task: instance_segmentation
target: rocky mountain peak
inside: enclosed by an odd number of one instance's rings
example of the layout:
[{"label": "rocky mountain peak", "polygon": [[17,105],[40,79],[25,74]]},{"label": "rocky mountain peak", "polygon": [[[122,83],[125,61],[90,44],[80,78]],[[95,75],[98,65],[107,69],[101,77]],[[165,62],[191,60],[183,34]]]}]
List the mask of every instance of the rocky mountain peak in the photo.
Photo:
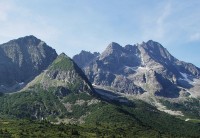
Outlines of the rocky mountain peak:
[{"label": "rocky mountain peak", "polygon": [[[153,47],[158,47],[156,48],[160,47],[164,48],[161,44],[157,42],[152,40],[148,40],[146,43],[148,46]],[[144,41],[144,43],[145,43],[145,42]]]},{"label": "rocky mountain peak", "polygon": [[166,64],[164,65],[168,64],[173,63],[177,61],[177,59],[172,56],[168,51],[166,48],[165,48],[159,43],[152,40],[150,40],[146,42],[141,43],[143,44],[138,44],[137,46],[140,52],[140,54],[143,64],[153,65],[155,62],[163,65]]},{"label": "rocky mountain peak", "polygon": [[111,42],[107,47],[103,53],[101,54],[106,53],[111,53],[123,50],[123,47],[117,43],[113,42]]},{"label": "rocky mountain peak", "polygon": [[180,61],[171,55],[166,48],[165,48],[159,43],[149,39],[149,41],[134,45],[127,45],[123,47],[116,43],[112,43],[108,45],[104,52],[89,64],[86,67],[82,68],[85,72],[89,79],[92,83],[101,87],[107,87],[115,91],[131,94],[138,94],[149,93],[161,96],[168,97],[177,97],[180,95],[180,91],[186,91],[187,88],[188,93],[192,95],[197,95],[189,91],[194,87],[195,89],[200,87],[200,84],[196,85],[195,83],[192,83],[192,80],[199,79],[200,69],[191,64]]},{"label": "rocky mountain peak", "polygon": [[[12,40],[7,43],[9,43],[18,44],[16,45],[22,46],[35,45],[35,46],[39,44],[40,43],[45,43],[36,37],[32,35],[30,35],[28,36],[23,37],[16,39]],[[27,45],[24,45],[25,44]]]},{"label": "rocky mountain peak", "polygon": [[80,53],[80,54],[74,56],[73,59],[79,67],[84,68],[86,66],[90,63],[100,55],[100,53],[96,52],[92,53],[87,51],[82,50]]},{"label": "rocky mountain peak", "polygon": [[34,86],[39,84],[40,85],[45,89],[54,88],[61,88],[65,90],[67,92],[65,93],[74,92],[76,93],[81,92],[88,92],[93,93],[94,91],[92,86],[83,72],[76,64],[75,62],[64,53],[63,53],[59,55],[48,68],[46,71],[41,74],[31,82],[29,83],[25,89],[28,89],[33,87]]},{"label": "rocky mountain peak", "polygon": [[0,45],[0,73],[1,71],[0,78],[0,91],[12,91],[21,88],[21,84],[25,84],[27,83],[32,79],[39,74],[48,67],[57,56],[57,54],[55,50],[47,45],[46,43],[39,39],[34,36],[30,35],[32,36],[27,36],[16,39]]},{"label": "rocky mountain peak", "polygon": [[119,43],[113,42],[111,42],[106,49],[116,49],[114,50],[121,49],[123,47],[118,44]]},{"label": "rocky mountain peak", "polygon": [[100,56],[100,59],[103,59],[110,55],[119,56],[123,51],[123,47],[118,44],[118,43],[113,42],[109,44],[105,50],[105,52],[104,50]]}]

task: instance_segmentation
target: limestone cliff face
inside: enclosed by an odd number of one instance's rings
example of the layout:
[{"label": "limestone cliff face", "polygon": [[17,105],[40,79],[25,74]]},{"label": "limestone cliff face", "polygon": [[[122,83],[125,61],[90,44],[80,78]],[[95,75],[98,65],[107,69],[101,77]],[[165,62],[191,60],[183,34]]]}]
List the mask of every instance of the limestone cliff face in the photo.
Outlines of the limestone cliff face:
[{"label": "limestone cliff face", "polygon": [[[118,44],[113,42],[109,44],[105,51],[96,58],[86,66],[82,68],[92,83],[99,86],[106,87],[119,92],[131,94],[136,94],[151,93],[155,95],[167,97],[178,97],[182,94],[180,92],[186,93],[190,95],[200,95],[199,93],[195,91],[195,88],[199,88],[199,83],[194,83],[192,82],[195,80],[199,82],[200,74],[200,69],[192,64],[180,61],[174,57],[160,44],[154,41],[150,40],[148,42],[134,45],[127,45],[123,47]],[[76,59],[77,57],[80,55],[76,55]]]},{"label": "limestone cliff face", "polygon": [[50,65],[57,56],[57,54],[55,50],[50,47],[44,42],[37,38],[33,36],[28,36],[13,40],[12,40],[6,43],[0,45],[0,90],[1,92],[14,91],[16,90],[31,80],[39,74]]}]

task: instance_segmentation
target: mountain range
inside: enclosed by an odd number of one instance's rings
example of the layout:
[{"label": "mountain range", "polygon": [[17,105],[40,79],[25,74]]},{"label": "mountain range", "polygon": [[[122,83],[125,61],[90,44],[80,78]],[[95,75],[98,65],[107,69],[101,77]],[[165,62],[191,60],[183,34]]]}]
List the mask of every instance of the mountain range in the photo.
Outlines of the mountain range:
[{"label": "mountain range", "polygon": [[[0,45],[0,136],[9,137],[35,137],[44,137],[48,135],[48,137],[130,137],[199,137],[200,125],[199,127],[200,115],[199,109],[200,105],[199,99],[200,75],[200,69],[192,64],[181,61],[172,56],[162,45],[151,40],[145,43],[132,45],[127,45],[123,47],[113,41],[101,54],[97,52],[92,53],[82,50],[80,54],[75,55],[72,59],[63,53],[58,55],[55,50],[39,39],[31,35],[13,40]],[[32,127],[25,122],[32,120]],[[21,127],[21,124],[26,124],[27,128]],[[53,132],[45,131],[41,128],[45,128]],[[38,123],[40,126],[38,130]]]},{"label": "mountain range", "polygon": [[94,53],[94,54],[82,51],[79,55],[75,55],[73,59],[82,69],[88,77],[91,82],[95,85],[106,88],[121,93],[133,95],[140,95],[145,94],[173,98],[184,96],[199,97],[200,93],[198,90],[200,85],[200,69],[192,64],[180,61],[174,57],[160,44],[151,40],[148,41],[141,44],[131,45],[127,45],[123,47],[118,44],[113,42],[100,54]]}]

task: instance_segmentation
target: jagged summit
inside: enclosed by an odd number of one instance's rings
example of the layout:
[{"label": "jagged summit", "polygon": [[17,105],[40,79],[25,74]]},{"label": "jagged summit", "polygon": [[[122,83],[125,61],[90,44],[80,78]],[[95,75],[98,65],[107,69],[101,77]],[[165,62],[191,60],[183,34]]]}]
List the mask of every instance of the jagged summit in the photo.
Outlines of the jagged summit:
[{"label": "jagged summit", "polygon": [[166,48],[165,48],[159,43],[152,40],[149,40],[149,41],[140,45],[141,46],[153,57],[155,58],[159,58],[157,57],[164,59],[162,60],[167,60],[165,59],[172,61],[173,63],[176,59],[170,54]]},{"label": "jagged summit", "polygon": [[159,46],[164,48],[161,44],[153,40],[149,40],[145,43],[151,45],[152,47],[157,46],[158,47]]},{"label": "jagged summit", "polygon": [[100,55],[100,53],[96,52],[92,53],[87,51],[82,50],[79,54],[74,56],[73,59],[77,64],[80,68],[84,68],[86,66],[90,63]]},{"label": "jagged summit", "polygon": [[45,42],[32,35],[27,36],[21,37],[17,39],[11,40],[8,42],[6,43],[13,43],[17,44],[21,46],[29,46],[27,45],[23,45],[24,43],[28,44],[32,44],[37,45],[40,43],[44,43]]},{"label": "jagged summit", "polygon": [[28,36],[21,37],[17,39],[14,40],[26,40],[28,39],[33,40],[37,40],[42,41],[40,39],[33,35],[26,35]]},{"label": "jagged summit", "polygon": [[[166,48],[165,48],[159,43],[149,39],[149,41],[134,45],[127,45],[123,47],[118,44],[113,42],[106,48],[104,52],[86,66],[82,68],[85,72],[89,79],[92,83],[101,87],[107,87],[115,91],[131,94],[140,94],[147,93],[167,97],[178,97],[182,95],[200,96],[200,94],[195,90],[198,89],[200,85],[199,79],[200,69],[191,64],[180,61],[171,55]],[[195,79],[197,79],[199,83],[194,82]],[[75,56],[78,58],[78,55]]]},{"label": "jagged summit", "polygon": [[113,42],[111,42],[106,49],[121,49],[123,47],[118,44],[119,43]]},{"label": "jagged summit", "polygon": [[107,46],[107,47],[102,53],[100,56],[100,59],[104,59],[108,57],[107,56],[111,54],[115,56],[119,56],[122,52],[124,48],[117,43],[113,42],[111,43]]},{"label": "jagged summit", "polygon": [[124,48],[122,46],[115,42],[111,42],[107,47],[105,50],[102,54],[105,52],[110,52],[122,50]]}]

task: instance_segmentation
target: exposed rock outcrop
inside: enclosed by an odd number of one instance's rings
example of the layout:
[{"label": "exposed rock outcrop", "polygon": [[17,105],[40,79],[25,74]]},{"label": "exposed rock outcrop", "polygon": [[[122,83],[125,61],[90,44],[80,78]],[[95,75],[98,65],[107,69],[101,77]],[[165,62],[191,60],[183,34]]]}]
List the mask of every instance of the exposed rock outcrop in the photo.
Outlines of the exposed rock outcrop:
[{"label": "exposed rock outcrop", "polygon": [[[174,57],[160,44],[154,41],[150,40],[148,42],[134,45],[127,45],[123,47],[118,44],[113,42],[109,44],[105,51],[96,58],[86,66],[82,66],[82,68],[88,77],[91,82],[95,85],[106,87],[119,92],[130,94],[142,94],[145,92],[160,96],[169,97],[179,97],[182,90],[187,91],[188,95],[199,96],[200,94],[194,90],[190,91],[193,88],[199,87],[199,83],[196,84],[192,82],[196,79],[199,80],[200,76],[200,69],[192,64],[180,61]],[[78,58],[79,54],[74,57]]]},{"label": "exposed rock outcrop", "polygon": [[0,92],[8,92],[15,91],[19,89],[38,75],[50,65],[57,56],[57,54],[55,50],[47,45],[46,43],[37,38],[33,36],[27,36],[18,39],[12,40],[6,43],[0,45]]}]

